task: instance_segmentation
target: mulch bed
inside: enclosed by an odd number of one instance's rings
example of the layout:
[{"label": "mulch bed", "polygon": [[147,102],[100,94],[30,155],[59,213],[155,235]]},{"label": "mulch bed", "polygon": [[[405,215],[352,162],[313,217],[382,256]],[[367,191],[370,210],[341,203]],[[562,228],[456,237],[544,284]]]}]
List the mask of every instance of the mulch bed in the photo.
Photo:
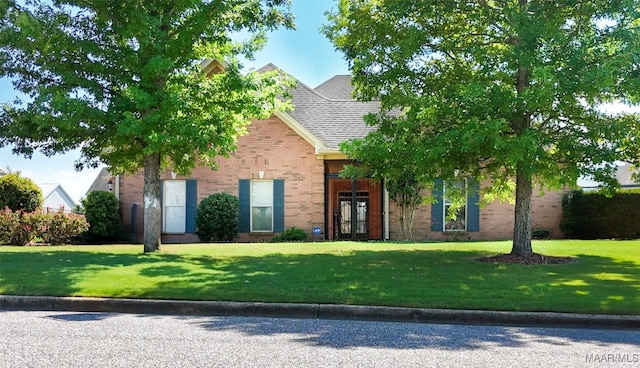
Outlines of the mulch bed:
[{"label": "mulch bed", "polygon": [[502,263],[509,263],[530,265],[551,264],[567,264],[575,261],[575,258],[571,257],[563,257],[547,256],[535,253],[528,255],[523,255],[503,254],[479,258],[478,260],[483,262]]}]

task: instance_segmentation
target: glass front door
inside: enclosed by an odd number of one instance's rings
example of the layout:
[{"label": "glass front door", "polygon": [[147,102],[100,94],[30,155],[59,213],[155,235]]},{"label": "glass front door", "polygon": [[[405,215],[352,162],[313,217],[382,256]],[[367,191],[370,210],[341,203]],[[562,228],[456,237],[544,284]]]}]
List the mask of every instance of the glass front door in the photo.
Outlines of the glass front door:
[{"label": "glass front door", "polygon": [[337,235],[337,238],[344,239],[358,239],[368,239],[368,211],[369,203],[368,192],[356,192],[356,198],[354,200],[351,192],[339,192],[338,210],[335,215]]}]

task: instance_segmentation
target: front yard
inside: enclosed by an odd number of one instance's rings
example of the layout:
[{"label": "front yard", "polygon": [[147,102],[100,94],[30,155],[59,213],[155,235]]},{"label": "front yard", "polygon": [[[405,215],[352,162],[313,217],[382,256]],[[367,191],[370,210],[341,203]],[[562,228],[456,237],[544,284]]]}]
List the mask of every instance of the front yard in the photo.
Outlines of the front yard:
[{"label": "front yard", "polygon": [[478,258],[510,251],[510,242],[430,243],[390,243],[323,242],[315,243],[250,243],[163,245],[160,253],[142,254],[142,245],[124,245],[33,247],[0,247],[0,294],[109,297],[310,303],[329,303],[440,308],[628,314],[640,314],[640,241],[563,241],[534,241],[534,251],[546,255],[575,257],[575,262],[555,265],[525,265],[478,262]]}]

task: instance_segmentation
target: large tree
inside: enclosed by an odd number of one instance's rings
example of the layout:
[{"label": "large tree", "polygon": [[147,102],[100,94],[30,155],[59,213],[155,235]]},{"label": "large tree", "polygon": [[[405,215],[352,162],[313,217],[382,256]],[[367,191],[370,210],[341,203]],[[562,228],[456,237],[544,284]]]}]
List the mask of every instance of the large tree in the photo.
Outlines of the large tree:
[{"label": "large tree", "polygon": [[488,0],[470,1],[340,0],[337,10],[329,14],[330,24],[325,27],[325,32],[347,59],[351,68],[357,96],[364,100],[380,100],[383,112],[394,108],[402,110],[397,123],[413,125],[421,138],[413,149],[417,167],[429,171],[436,167],[440,178],[452,180],[461,175],[478,180],[489,178],[494,184],[483,189],[484,197],[504,196],[515,185],[515,220],[512,255],[531,255],[531,198],[535,185],[551,188],[574,184],[581,174],[615,186],[613,175],[616,160],[624,158],[619,147],[625,136],[625,125],[639,119],[603,113],[598,108],[600,103],[617,99],[628,100],[636,86],[640,64],[639,0]]},{"label": "large tree", "polygon": [[[159,250],[161,229],[160,172],[170,164],[175,172],[186,174],[197,164],[215,166],[213,158],[218,155],[227,155],[235,149],[237,135],[244,134],[251,118],[263,118],[286,105],[279,99],[288,81],[276,73],[242,73],[239,56],[249,57],[264,44],[266,32],[280,26],[293,27],[288,0],[193,0],[109,1],[55,1],[0,2],[0,75],[12,78],[16,89],[26,96],[25,100],[6,104],[0,114],[0,144],[12,144],[15,152],[29,156],[37,149],[48,155],[79,148],[82,156],[76,163],[77,170],[103,162],[115,173],[144,170],[144,252]],[[233,40],[246,35],[242,43]],[[202,64],[205,59],[220,62]]]}]

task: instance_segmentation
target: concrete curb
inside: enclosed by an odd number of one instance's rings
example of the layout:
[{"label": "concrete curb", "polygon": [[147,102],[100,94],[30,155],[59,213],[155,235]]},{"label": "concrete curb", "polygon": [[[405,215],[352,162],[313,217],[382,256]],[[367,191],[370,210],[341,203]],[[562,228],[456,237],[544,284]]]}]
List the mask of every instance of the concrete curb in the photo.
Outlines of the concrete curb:
[{"label": "concrete curb", "polygon": [[522,326],[587,328],[626,329],[640,329],[640,315],[609,315],[542,312],[521,312],[437,309],[320,304],[270,303],[165,300],[34,296],[18,296],[0,295],[0,310],[68,311],[83,312],[102,312],[144,314],[224,316],[247,316],[355,320],[428,323]]}]

